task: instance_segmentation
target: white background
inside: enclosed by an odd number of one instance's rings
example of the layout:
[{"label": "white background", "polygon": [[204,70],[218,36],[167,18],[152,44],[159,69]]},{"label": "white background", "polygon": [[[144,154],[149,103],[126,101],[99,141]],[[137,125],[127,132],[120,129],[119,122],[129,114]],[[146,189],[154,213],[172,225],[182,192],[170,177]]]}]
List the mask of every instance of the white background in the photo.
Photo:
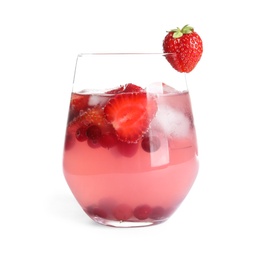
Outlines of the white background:
[{"label": "white background", "polygon": [[[0,259],[18,259],[174,259],[178,260],[201,259],[258,259],[258,215],[257,211],[258,191],[258,176],[257,77],[257,14],[254,0],[238,1],[209,1],[197,0],[173,1],[161,0],[157,1],[75,0],[47,0],[43,1],[27,0],[3,0],[0,4],[0,74],[1,98],[0,105],[1,121],[0,134],[1,166],[0,193]],[[95,224],[86,216],[73,197],[64,179],[62,171],[62,148],[76,55],[81,52],[123,51],[128,52],[158,52],[162,50],[162,41],[167,30],[191,24],[203,39],[204,51],[202,59],[188,79],[199,143],[200,165],[199,175],[189,195],[175,214],[165,223],[153,227],[129,229],[116,229]]]}]

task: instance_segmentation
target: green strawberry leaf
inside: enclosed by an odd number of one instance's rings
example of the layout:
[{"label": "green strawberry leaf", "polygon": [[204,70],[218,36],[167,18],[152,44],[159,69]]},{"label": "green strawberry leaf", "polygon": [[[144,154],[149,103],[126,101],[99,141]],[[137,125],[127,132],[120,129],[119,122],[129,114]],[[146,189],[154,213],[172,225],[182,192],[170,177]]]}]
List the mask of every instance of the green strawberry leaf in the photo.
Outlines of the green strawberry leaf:
[{"label": "green strawberry leaf", "polygon": [[194,28],[188,25],[186,25],[182,28],[181,32],[184,34],[187,34],[192,33]]},{"label": "green strawberry leaf", "polygon": [[174,32],[173,34],[173,38],[176,39],[181,37],[185,34],[189,34],[193,32],[194,28],[188,25],[185,25],[181,30],[178,26],[177,28],[170,31],[170,32]]},{"label": "green strawberry leaf", "polygon": [[180,28],[175,29],[177,30],[171,30],[174,31],[173,38],[176,39],[181,37],[182,35],[183,37],[183,34],[180,29]]}]

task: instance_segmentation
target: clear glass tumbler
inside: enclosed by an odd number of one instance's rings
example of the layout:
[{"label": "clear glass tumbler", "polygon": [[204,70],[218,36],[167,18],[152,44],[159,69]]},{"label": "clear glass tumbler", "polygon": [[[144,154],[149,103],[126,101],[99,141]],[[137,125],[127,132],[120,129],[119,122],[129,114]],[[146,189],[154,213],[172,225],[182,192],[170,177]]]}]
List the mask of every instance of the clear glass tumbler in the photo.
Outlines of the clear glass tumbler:
[{"label": "clear glass tumbler", "polygon": [[78,55],[76,63],[64,145],[63,162],[63,170],[66,181],[78,203],[89,217],[96,222],[104,225],[116,227],[132,227],[147,226],[161,223],[167,220],[175,211],[182,202],[190,190],[196,178],[198,170],[197,141],[190,98],[186,80],[186,74],[175,71],[167,61],[167,56],[174,54],[156,53],[92,53]]}]

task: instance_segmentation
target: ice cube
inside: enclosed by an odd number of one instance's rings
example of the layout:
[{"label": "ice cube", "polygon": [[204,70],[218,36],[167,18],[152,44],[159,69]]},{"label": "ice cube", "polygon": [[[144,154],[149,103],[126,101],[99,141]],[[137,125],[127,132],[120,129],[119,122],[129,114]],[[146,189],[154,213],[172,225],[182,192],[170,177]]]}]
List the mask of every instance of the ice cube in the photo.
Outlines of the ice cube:
[{"label": "ice cube", "polygon": [[166,134],[164,135],[179,137],[184,137],[188,135],[189,133],[190,127],[190,123],[191,125],[189,118],[182,112],[168,105],[164,104],[160,104],[157,112],[155,118],[154,118],[152,123],[152,127],[157,128],[161,130]]},{"label": "ice cube", "polygon": [[98,95],[91,95],[89,99],[88,104],[90,106],[98,106],[96,105],[102,106],[107,102],[108,98],[109,97],[105,97]]},{"label": "ice cube", "polygon": [[173,94],[180,92],[174,88],[170,86],[165,83],[162,83],[163,91],[164,94],[166,94],[175,93]]},{"label": "ice cube", "polygon": [[153,83],[152,83],[146,87],[146,91],[149,93],[159,94],[163,94],[163,86],[162,84],[164,83],[160,82],[155,82]]},{"label": "ice cube", "polygon": [[174,93],[178,93],[178,91],[174,88],[170,86],[165,83],[161,82],[155,82],[151,84],[146,87],[147,92],[157,94],[163,94]]}]

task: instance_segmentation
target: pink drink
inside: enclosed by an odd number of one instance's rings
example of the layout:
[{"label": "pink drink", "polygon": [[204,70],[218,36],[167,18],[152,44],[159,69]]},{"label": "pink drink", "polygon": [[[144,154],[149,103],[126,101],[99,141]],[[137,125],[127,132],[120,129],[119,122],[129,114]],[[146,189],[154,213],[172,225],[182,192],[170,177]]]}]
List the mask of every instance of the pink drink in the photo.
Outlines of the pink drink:
[{"label": "pink drink", "polygon": [[[157,104],[157,111],[149,126],[148,130],[137,143],[128,143],[118,140],[116,136],[112,135],[102,140],[103,132],[97,135],[87,134],[89,125],[85,126],[85,136],[82,137],[77,124],[70,124],[86,111],[97,106],[103,110],[110,99],[119,94],[72,94],[64,154],[63,165],[65,177],[69,186],[75,197],[88,216],[100,223],[113,226],[126,226],[130,221],[130,227],[134,221],[135,226],[149,225],[161,223],[169,218],[185,198],[194,182],[198,171],[197,145],[190,100],[189,92],[177,92],[170,87],[165,94],[158,94],[152,95]],[[79,107],[75,112],[74,104]]]}]

